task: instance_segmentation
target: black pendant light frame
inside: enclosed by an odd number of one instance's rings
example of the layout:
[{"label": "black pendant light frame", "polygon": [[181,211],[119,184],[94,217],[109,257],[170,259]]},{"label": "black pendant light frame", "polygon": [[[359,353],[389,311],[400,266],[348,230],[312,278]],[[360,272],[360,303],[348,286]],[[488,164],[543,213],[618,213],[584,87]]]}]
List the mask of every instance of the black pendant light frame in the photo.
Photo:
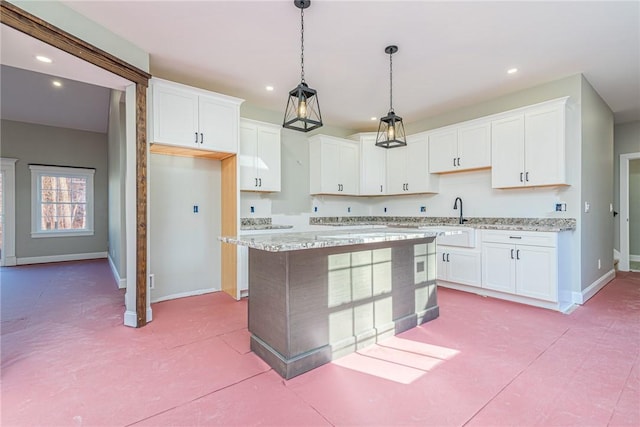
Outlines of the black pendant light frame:
[{"label": "black pendant light frame", "polygon": [[290,91],[282,127],[299,131],[306,132],[319,128],[323,125],[318,100],[317,91],[309,87],[305,81],[304,70],[304,10],[310,6],[311,0],[294,0],[294,5],[301,10],[301,81],[299,85]]},{"label": "black pendant light frame", "polygon": [[407,146],[405,132],[402,118],[395,114],[393,107],[393,92],[392,55],[398,51],[398,47],[394,45],[390,45],[385,48],[385,53],[389,54],[390,66],[390,109],[386,116],[382,117],[380,121],[375,145],[386,149]]}]

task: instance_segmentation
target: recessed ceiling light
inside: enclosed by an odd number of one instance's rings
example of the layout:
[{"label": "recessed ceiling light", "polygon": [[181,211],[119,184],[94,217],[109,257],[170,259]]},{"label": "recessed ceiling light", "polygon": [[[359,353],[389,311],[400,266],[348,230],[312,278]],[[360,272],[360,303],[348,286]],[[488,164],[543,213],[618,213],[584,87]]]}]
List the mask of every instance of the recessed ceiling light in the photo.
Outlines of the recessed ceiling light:
[{"label": "recessed ceiling light", "polygon": [[267,86],[264,88],[268,91],[273,91],[274,89],[274,87],[272,86]]},{"label": "recessed ceiling light", "polygon": [[377,120],[377,117],[371,117],[370,120],[373,121]]},{"label": "recessed ceiling light", "polygon": [[518,69],[516,68],[511,68],[507,70],[507,73],[510,74],[514,74],[518,72]]},{"label": "recessed ceiling light", "polygon": [[57,87],[61,87],[62,85],[62,83],[61,82],[57,80],[53,80],[52,82],[53,86]]},{"label": "recessed ceiling light", "polygon": [[49,58],[41,55],[37,55],[36,58],[38,61],[46,63],[52,63],[52,60]]}]

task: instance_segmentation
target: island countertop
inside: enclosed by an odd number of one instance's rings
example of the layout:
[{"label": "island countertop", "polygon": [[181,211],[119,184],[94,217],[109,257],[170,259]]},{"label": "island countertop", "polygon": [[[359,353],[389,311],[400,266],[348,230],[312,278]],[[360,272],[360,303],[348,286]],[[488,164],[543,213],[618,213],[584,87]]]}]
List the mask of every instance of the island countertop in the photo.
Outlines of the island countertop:
[{"label": "island countertop", "polygon": [[420,239],[435,237],[442,234],[451,233],[435,229],[419,229],[375,228],[371,227],[352,230],[315,231],[272,234],[261,234],[242,236],[225,236],[218,238],[223,242],[271,252],[277,252],[310,249],[333,247],[403,240]]}]

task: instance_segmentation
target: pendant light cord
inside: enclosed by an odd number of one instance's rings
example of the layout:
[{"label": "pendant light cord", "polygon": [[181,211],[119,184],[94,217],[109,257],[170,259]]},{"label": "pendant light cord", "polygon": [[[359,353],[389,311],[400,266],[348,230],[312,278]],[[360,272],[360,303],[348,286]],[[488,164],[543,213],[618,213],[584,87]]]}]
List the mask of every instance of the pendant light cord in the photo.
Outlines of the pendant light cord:
[{"label": "pendant light cord", "polygon": [[393,112],[393,105],[392,101],[393,93],[393,89],[392,70],[392,53],[390,53],[390,112]]},{"label": "pendant light cord", "polygon": [[304,8],[300,8],[301,12],[301,82],[305,84],[304,62]]}]

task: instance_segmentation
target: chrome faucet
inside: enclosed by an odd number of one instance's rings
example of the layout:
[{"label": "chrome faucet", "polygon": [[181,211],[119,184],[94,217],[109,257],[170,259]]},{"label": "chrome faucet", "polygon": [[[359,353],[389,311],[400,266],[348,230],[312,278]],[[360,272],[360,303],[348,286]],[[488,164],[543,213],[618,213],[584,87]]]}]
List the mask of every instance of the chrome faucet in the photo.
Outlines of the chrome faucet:
[{"label": "chrome faucet", "polygon": [[453,209],[458,209],[458,200],[460,203],[460,207],[459,224],[462,224],[467,221],[467,220],[463,218],[463,203],[461,198],[460,197],[456,197],[454,204]]}]

